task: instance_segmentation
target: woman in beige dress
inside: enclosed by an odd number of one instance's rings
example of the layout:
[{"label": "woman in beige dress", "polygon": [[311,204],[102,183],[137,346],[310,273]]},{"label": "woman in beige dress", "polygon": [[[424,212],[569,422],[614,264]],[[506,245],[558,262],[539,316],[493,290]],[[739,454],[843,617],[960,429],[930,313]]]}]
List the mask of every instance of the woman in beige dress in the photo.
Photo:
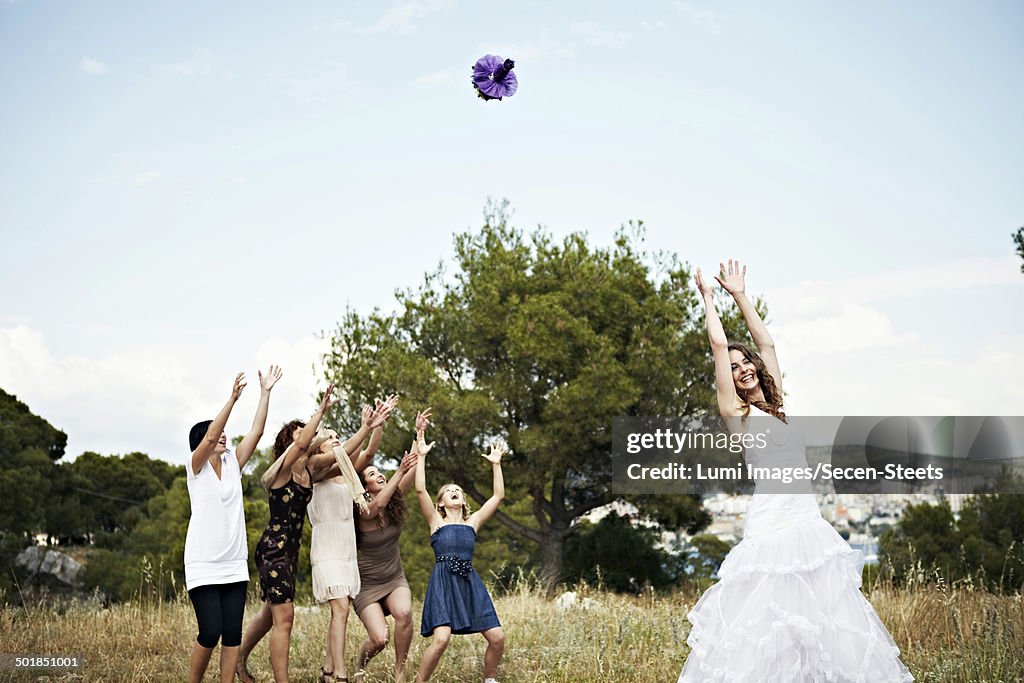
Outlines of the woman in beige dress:
[{"label": "woman in beige dress", "polygon": [[[362,516],[369,513],[370,505],[352,461],[365,462],[371,458],[379,443],[383,426],[397,402],[396,396],[385,401],[378,403],[376,409],[364,408],[361,428],[354,437],[342,443],[334,429],[325,429],[320,432],[326,439],[317,455],[311,459],[315,470],[312,499],[307,509],[312,527],[310,554],[314,598],[319,603],[328,603],[331,611],[324,662],[320,674],[320,682],[348,681],[345,663],[345,640],[350,599],[356,596],[361,588],[357,559],[353,511],[357,509]],[[370,438],[368,447],[355,455],[368,433]]]}]

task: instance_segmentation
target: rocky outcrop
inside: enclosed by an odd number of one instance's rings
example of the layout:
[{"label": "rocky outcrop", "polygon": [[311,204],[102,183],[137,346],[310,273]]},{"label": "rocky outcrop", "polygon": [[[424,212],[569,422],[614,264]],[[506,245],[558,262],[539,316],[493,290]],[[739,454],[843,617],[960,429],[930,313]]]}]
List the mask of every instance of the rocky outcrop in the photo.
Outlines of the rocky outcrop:
[{"label": "rocky outcrop", "polygon": [[70,587],[75,585],[79,573],[82,565],[67,555],[39,546],[32,546],[24,550],[16,557],[15,562],[26,570],[31,580],[47,583],[53,583]]}]

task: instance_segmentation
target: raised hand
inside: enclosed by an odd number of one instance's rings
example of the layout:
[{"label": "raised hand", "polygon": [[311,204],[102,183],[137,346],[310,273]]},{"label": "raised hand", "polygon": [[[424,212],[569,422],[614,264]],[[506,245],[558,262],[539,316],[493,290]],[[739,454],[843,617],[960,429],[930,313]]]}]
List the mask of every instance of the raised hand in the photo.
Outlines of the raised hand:
[{"label": "raised hand", "polygon": [[500,464],[502,458],[508,451],[508,446],[504,439],[496,438],[491,441],[490,448],[491,448],[490,453],[480,455],[493,464]]},{"label": "raised hand", "polygon": [[239,372],[234,381],[231,393],[231,398],[234,402],[238,400],[247,383],[245,377],[244,372]]},{"label": "raised hand", "polygon": [[335,387],[334,383],[330,383],[327,388],[320,402],[320,412],[325,413],[341,400],[337,397],[333,397],[333,392]]},{"label": "raised hand", "polygon": [[695,275],[695,282],[700,293],[704,297],[713,295],[714,288],[703,279],[700,268],[697,268]]},{"label": "raised hand", "polygon": [[384,400],[376,399],[376,407],[371,411],[369,419],[363,423],[370,428],[375,429],[382,426],[388,419],[397,404],[397,396],[393,395]]},{"label": "raised hand", "polygon": [[430,426],[431,408],[428,407],[423,411],[417,414],[415,422],[415,428],[417,432],[426,430]]},{"label": "raised hand", "polygon": [[400,475],[404,475],[415,467],[417,462],[418,456],[415,450],[405,454],[400,464],[399,471]]},{"label": "raised hand", "polygon": [[280,367],[276,365],[271,365],[266,375],[259,371],[258,374],[261,390],[269,393],[276,383],[280,380],[283,375],[283,373]]},{"label": "raised hand", "polygon": [[715,278],[727,292],[733,295],[742,294],[745,290],[745,279],[746,266],[741,266],[740,262],[730,259],[727,267],[724,263],[720,263],[720,274]]},{"label": "raised hand", "polygon": [[425,434],[423,430],[417,430],[417,437],[415,445],[415,452],[421,457],[425,457],[433,447],[436,442],[426,443],[425,438]]}]

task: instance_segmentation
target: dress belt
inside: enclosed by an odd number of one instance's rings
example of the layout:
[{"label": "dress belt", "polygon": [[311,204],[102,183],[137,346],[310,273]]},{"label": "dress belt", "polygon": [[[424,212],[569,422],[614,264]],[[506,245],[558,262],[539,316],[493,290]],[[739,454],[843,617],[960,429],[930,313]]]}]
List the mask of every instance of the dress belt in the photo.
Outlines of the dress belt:
[{"label": "dress belt", "polygon": [[440,556],[436,556],[436,563],[446,563],[448,568],[451,572],[461,576],[468,576],[473,569],[472,560],[466,560],[453,555],[444,555]]}]

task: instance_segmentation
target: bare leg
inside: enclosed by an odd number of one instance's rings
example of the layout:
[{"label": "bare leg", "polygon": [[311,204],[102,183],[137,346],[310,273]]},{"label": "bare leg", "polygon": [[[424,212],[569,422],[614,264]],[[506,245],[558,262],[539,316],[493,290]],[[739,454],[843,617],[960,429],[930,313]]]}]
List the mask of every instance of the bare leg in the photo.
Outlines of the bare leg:
[{"label": "bare leg", "polygon": [[272,669],[276,683],[287,683],[288,677],[290,638],[294,617],[294,606],[292,602],[280,604],[271,604],[270,608],[273,618],[273,625],[270,636],[270,653]]},{"label": "bare leg", "polygon": [[448,646],[451,636],[451,628],[447,626],[439,626],[434,629],[431,644],[427,647],[422,656],[420,667],[416,679],[417,683],[425,683],[433,673],[437,666],[441,657]]},{"label": "bare leg", "polygon": [[398,588],[387,597],[386,603],[395,621],[394,637],[396,661],[395,676],[398,683],[404,680],[404,671],[413,634],[412,627],[411,604],[411,592],[409,588],[403,586]]},{"label": "bare leg", "polygon": [[389,630],[387,621],[382,608],[379,604],[375,603],[365,607],[359,616],[367,631],[367,639],[362,642],[357,659],[357,669],[363,670],[371,659],[385,648],[389,639]]},{"label": "bare leg", "polygon": [[[329,620],[326,642],[326,647],[324,660],[321,669],[322,672],[333,674],[333,647],[331,629],[331,621]],[[331,614],[331,619],[333,619],[333,611]],[[330,610],[330,606],[328,602],[328,607]]]},{"label": "bare leg", "polygon": [[495,678],[497,674],[497,668],[503,654],[504,648],[504,635],[501,627],[494,627],[483,632],[482,634],[487,642],[487,646],[484,657],[484,678]]},{"label": "bare leg", "polygon": [[328,646],[329,656],[333,659],[325,669],[332,670],[337,678],[347,678],[345,659],[345,641],[349,608],[349,597],[330,599],[331,617],[328,632]]},{"label": "bare leg", "polygon": [[234,679],[239,659],[239,654],[240,646],[226,647],[222,644],[220,654],[220,677],[221,683],[231,683]]},{"label": "bare leg", "polygon": [[273,619],[270,604],[265,601],[259,611],[250,623],[244,633],[241,645],[239,649],[236,670],[239,677],[244,683],[248,683],[254,680],[247,668],[247,660],[252,651],[258,643],[270,630],[273,624]]},{"label": "bare leg", "polygon": [[200,683],[205,673],[214,649],[201,646],[198,642],[194,642],[193,648],[189,660],[189,679],[190,683]]}]

